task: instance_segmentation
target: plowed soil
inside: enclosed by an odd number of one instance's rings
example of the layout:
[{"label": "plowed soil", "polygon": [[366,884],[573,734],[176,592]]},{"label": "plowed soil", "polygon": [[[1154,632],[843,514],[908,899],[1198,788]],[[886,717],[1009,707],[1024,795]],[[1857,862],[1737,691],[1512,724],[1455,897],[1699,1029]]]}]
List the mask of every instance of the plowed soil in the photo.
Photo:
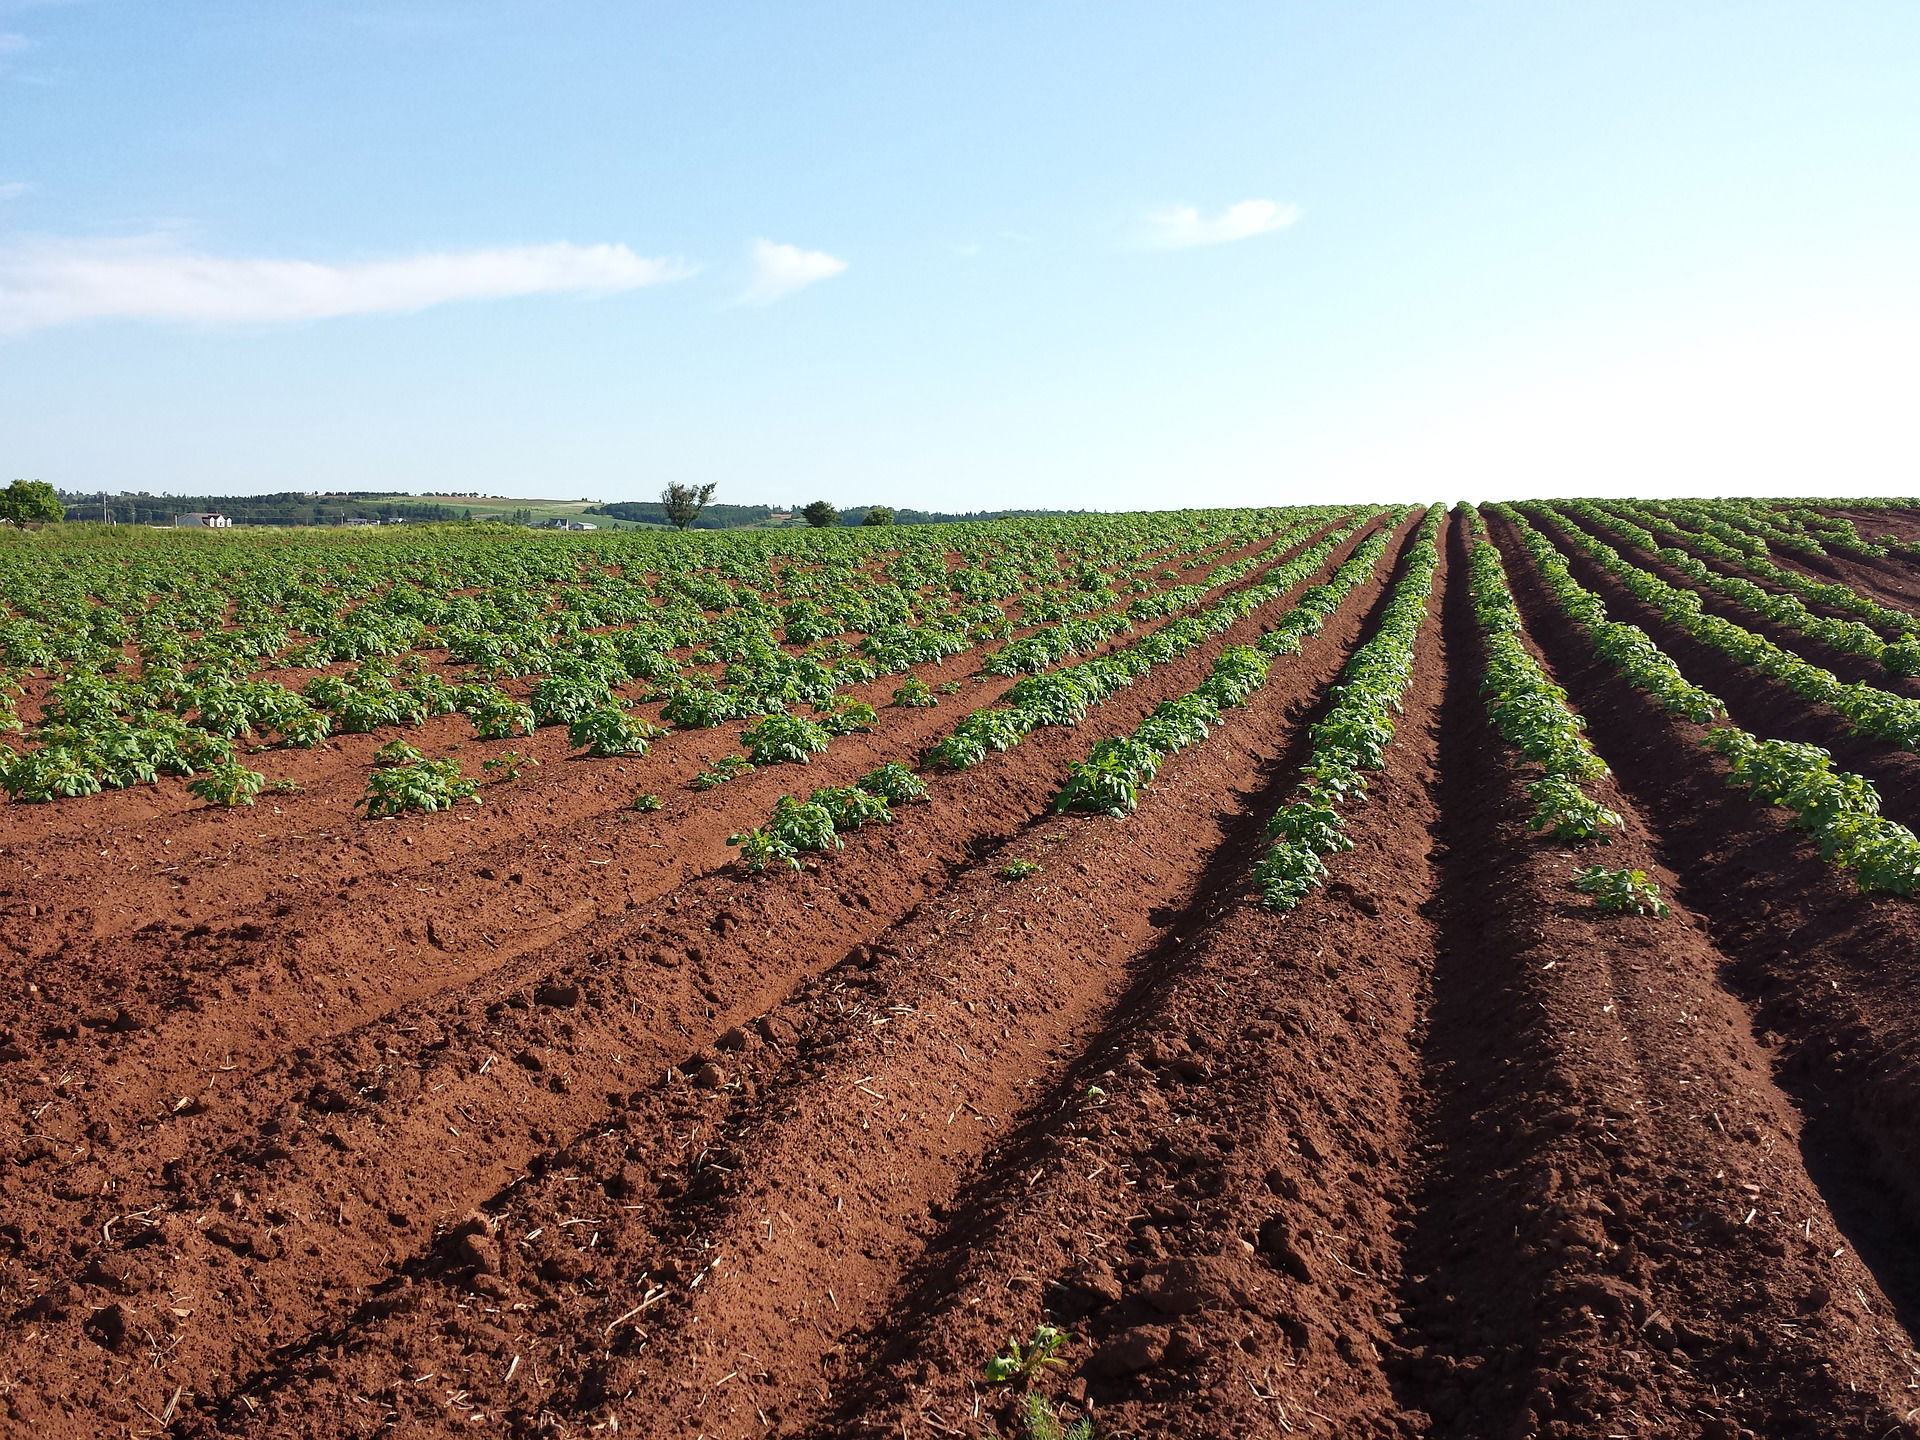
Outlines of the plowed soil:
[{"label": "plowed soil", "polygon": [[[0,965],[15,1002],[0,1022],[0,1434],[62,1440],[107,1436],[1047,1437],[1085,1417],[1096,1436],[1880,1436],[1920,1434],[1920,1004],[1913,1000],[1920,906],[1861,895],[1777,817],[1731,788],[1692,728],[1618,681],[1556,607],[1515,538],[1490,516],[1534,648],[1613,769],[1596,794],[1624,818],[1605,863],[1646,869],[1672,906],[1664,919],[1603,914],[1567,886],[1577,857],[1529,831],[1528,771],[1487,723],[1462,531],[1452,523],[1396,734],[1321,888],[1286,914],[1263,910],[1249,876],[1347,657],[1374,632],[1413,531],[1402,525],[1379,572],[1204,741],[1173,756],[1127,819],[1052,813],[1068,764],[1204,679],[1222,648],[1258,639],[1298,598],[1287,594],[1063,728],[1041,729],[794,874],[744,875],[725,842],[784,794],[906,760],[1009,683],[975,676],[977,653],[919,672],[967,688],[936,710],[885,709],[879,730],[703,794],[685,783],[734,733],[676,732],[642,760],[550,760],[484,808],[371,823],[346,809],[378,736],[311,753],[307,793],[249,812],[167,807],[146,790],[0,812]],[[1876,781],[1896,819],[1920,823],[1920,768],[1680,636],[1577,556],[1572,569],[1761,735],[1816,741]],[[1920,598],[1920,560],[1821,567],[1891,605]],[[1066,1334],[1051,1362],[996,1383],[987,1362],[1050,1325]],[[450,722],[415,743],[492,753]],[[623,808],[642,787],[666,797],[658,814]]]}]

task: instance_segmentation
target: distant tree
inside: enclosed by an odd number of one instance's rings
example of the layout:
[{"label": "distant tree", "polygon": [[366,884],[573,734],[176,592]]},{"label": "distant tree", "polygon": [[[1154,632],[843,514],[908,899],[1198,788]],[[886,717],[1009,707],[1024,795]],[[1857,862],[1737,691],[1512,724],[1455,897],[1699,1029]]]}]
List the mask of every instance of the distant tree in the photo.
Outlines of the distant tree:
[{"label": "distant tree", "polygon": [[662,492],[660,500],[668,522],[681,530],[690,528],[711,499],[717,487],[714,482],[699,486],[671,483]]},{"label": "distant tree", "polygon": [[837,524],[840,515],[836,507],[824,500],[818,500],[805,506],[800,513],[810,527],[822,528]]},{"label": "distant tree", "polygon": [[66,513],[54,487],[46,482],[15,479],[0,495],[0,520],[9,521],[17,525],[32,523],[51,523],[63,521]]},{"label": "distant tree", "polygon": [[881,526],[892,525],[895,521],[895,511],[892,506],[877,505],[868,507],[861,523],[866,526]]}]

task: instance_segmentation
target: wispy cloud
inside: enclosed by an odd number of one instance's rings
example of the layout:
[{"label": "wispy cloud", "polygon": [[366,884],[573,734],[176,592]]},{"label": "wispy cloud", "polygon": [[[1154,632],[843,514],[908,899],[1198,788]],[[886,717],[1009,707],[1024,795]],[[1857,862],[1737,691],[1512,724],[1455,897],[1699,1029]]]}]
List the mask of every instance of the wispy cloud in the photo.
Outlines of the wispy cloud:
[{"label": "wispy cloud", "polygon": [[0,202],[16,199],[28,193],[32,187],[28,182],[0,182]]},{"label": "wispy cloud", "polygon": [[748,288],[735,303],[751,305],[768,304],[808,286],[839,274],[847,269],[847,262],[821,251],[807,251],[794,246],[756,238],[753,247],[753,278]]},{"label": "wispy cloud", "polygon": [[1185,248],[1223,244],[1274,232],[1292,226],[1300,216],[1300,208],[1263,199],[1250,199],[1230,206],[1215,216],[1205,217],[1193,206],[1177,206],[1150,213],[1147,217],[1148,229],[1145,243],[1152,248]]},{"label": "wispy cloud", "polygon": [[16,32],[0,32],[0,55],[17,54],[30,48],[32,43],[27,36]]},{"label": "wispy cloud", "polygon": [[223,257],[194,253],[165,235],[113,239],[34,239],[0,249],[0,334],[17,333],[84,321],[113,318],[242,325],[286,323],[360,314],[411,312],[451,302],[547,294],[605,295],[680,279],[693,271],[679,261],[642,257],[623,245],[550,244],[423,254],[397,259],[347,264]]}]

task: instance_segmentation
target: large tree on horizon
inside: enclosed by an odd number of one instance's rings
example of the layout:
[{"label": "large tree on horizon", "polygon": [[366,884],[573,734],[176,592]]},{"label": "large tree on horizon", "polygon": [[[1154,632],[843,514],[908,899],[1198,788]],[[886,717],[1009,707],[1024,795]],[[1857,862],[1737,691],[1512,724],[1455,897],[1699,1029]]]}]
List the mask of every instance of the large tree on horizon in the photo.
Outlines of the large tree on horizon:
[{"label": "large tree on horizon", "polygon": [[667,520],[682,531],[692,526],[717,489],[717,483],[695,486],[671,482],[661,494],[661,501]]},{"label": "large tree on horizon", "polygon": [[0,495],[0,521],[10,521],[17,525],[32,523],[55,523],[65,520],[64,508],[53,485],[42,481],[31,481],[16,478]]}]

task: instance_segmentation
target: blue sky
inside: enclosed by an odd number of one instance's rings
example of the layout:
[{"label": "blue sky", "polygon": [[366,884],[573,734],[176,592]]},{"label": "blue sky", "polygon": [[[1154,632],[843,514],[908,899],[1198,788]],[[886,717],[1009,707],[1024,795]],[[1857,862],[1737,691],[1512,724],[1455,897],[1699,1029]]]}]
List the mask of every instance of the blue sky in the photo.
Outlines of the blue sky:
[{"label": "blue sky", "polygon": [[669,480],[717,481],[726,500],[1116,508],[1533,493],[1920,493],[1920,6],[1904,3],[1145,3],[923,4],[260,3],[0,0],[0,471],[74,487],[213,493],[344,488],[649,499]]}]

